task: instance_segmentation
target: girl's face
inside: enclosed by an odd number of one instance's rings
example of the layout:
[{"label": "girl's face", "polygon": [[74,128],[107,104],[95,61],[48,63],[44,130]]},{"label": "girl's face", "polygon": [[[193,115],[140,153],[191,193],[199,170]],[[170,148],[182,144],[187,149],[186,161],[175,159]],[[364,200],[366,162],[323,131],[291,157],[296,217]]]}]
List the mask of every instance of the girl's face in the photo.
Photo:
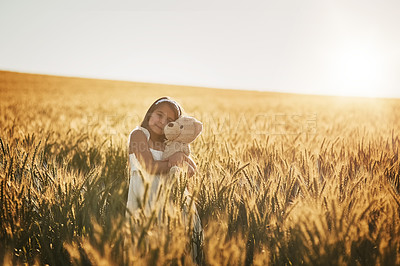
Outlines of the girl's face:
[{"label": "girl's face", "polygon": [[162,103],[153,111],[153,112],[150,116],[148,124],[149,128],[149,130],[156,134],[157,135],[163,135],[164,133],[164,128],[168,123],[173,121],[176,119],[174,110],[168,104]]}]

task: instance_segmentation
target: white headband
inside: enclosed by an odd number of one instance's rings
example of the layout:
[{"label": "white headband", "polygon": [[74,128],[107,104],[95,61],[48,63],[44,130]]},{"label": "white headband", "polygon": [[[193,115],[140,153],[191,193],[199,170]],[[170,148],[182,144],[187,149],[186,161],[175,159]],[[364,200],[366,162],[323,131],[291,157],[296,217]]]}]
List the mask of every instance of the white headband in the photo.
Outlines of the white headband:
[{"label": "white headband", "polygon": [[177,108],[179,115],[178,113],[179,117],[181,114],[181,110],[176,102],[172,100],[168,99],[161,99],[155,103],[155,105],[159,105],[157,104],[165,102],[172,103],[174,106],[175,104],[176,110]]}]

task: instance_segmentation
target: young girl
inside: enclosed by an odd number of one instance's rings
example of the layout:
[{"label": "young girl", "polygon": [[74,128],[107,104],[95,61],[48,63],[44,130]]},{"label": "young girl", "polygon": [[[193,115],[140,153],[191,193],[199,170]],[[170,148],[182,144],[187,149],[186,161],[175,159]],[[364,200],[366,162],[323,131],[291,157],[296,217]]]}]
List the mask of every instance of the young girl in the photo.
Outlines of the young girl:
[{"label": "young girl", "polygon": [[[165,161],[161,160],[165,145],[164,127],[170,122],[174,121],[182,115],[182,109],[178,103],[168,97],[162,97],[154,102],[148,110],[140,126],[136,127],[130,134],[129,139],[129,153],[130,175],[130,181],[128,194],[127,207],[131,214],[135,215],[135,211],[139,209],[145,193],[145,187],[143,173],[144,171],[149,187],[147,199],[144,206],[145,214],[149,215],[157,203],[156,200],[160,186],[168,177],[169,170],[173,166],[183,166],[184,162],[188,162],[187,173],[189,177],[195,173],[196,166],[192,159],[182,152],[178,152],[171,156]],[[194,232],[197,238],[202,234],[202,230],[200,221],[194,206],[192,206],[195,215],[194,220]],[[183,216],[187,216],[188,210],[184,211]],[[196,245],[195,249],[200,248]]]}]

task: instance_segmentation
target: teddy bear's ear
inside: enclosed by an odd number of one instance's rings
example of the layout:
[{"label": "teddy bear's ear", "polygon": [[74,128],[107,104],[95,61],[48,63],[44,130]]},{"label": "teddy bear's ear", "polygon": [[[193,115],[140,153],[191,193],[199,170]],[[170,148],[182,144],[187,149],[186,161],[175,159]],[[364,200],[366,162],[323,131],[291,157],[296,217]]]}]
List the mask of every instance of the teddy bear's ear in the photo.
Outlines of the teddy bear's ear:
[{"label": "teddy bear's ear", "polygon": [[203,129],[203,125],[200,121],[196,120],[195,121],[194,123],[195,127],[196,136],[200,135],[200,133],[201,133]]}]

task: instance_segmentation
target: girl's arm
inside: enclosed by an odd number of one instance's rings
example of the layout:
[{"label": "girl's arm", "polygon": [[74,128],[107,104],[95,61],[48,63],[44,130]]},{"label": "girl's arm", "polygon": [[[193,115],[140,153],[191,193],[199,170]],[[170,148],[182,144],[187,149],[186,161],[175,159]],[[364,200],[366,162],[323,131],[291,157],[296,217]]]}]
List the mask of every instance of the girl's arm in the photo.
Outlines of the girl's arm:
[{"label": "girl's arm", "polygon": [[130,137],[129,148],[129,154],[134,153],[140,164],[143,166],[147,173],[152,174],[159,174],[168,173],[170,169],[170,166],[168,166],[168,161],[158,161],[154,160],[149,147],[147,139],[144,133],[140,130],[136,130],[132,132]]}]

